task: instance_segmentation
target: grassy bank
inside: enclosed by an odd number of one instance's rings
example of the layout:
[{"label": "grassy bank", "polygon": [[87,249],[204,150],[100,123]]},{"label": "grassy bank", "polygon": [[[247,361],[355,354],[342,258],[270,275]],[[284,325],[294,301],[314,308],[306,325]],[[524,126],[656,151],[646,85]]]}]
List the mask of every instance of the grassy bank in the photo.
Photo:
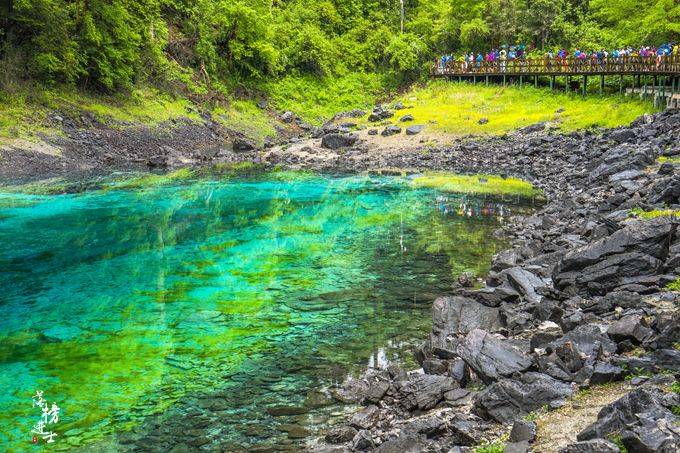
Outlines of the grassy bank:
[{"label": "grassy bank", "polygon": [[[424,85],[414,87],[396,99],[409,108],[398,113],[413,114],[416,124],[425,124],[437,131],[458,135],[475,134],[502,134],[522,127],[541,122],[554,122],[563,132],[596,127],[614,127],[627,124],[642,114],[655,111],[652,104],[635,99],[612,96],[591,96],[584,98],[576,94],[566,94],[562,92],[551,92],[547,89],[527,86],[522,88],[493,85],[488,86],[440,81],[434,81]],[[481,119],[489,120],[487,124],[479,124]]]},{"label": "grassy bank", "polygon": [[542,196],[541,191],[535,188],[528,182],[515,178],[505,178],[493,175],[460,175],[447,173],[433,172],[429,172],[414,178],[410,181],[414,187],[424,187],[436,189],[445,192],[472,194],[502,196],[519,196],[525,198],[529,198]]},{"label": "grassy bank", "polygon": [[[639,115],[653,111],[652,104],[618,97],[589,97],[584,99],[577,95],[551,92],[545,89],[487,86],[435,81],[413,87],[396,98],[388,94],[397,92],[389,79],[379,74],[351,73],[341,77],[290,76],[246,87],[233,87],[234,96],[221,95],[200,105],[180,96],[172,95],[150,87],[139,87],[126,94],[101,95],[69,88],[26,87],[9,93],[0,91],[0,145],[16,139],[37,140],[40,134],[60,134],[59,125],[49,117],[55,110],[73,118],[91,114],[99,121],[113,127],[125,127],[131,124],[157,125],[166,121],[182,118],[200,121],[200,111],[211,112],[214,119],[226,127],[243,133],[262,144],[265,137],[276,135],[277,129],[284,126],[276,116],[285,111],[292,111],[307,123],[319,125],[339,112],[358,108],[369,109],[379,100],[404,103],[410,109],[399,112],[412,114],[417,124],[425,124],[432,130],[455,135],[478,134],[500,134],[543,121],[554,122],[563,132],[592,127],[611,127],[627,124]],[[267,100],[267,108],[258,107],[258,100]],[[488,124],[478,124],[481,118],[488,119]]]}]

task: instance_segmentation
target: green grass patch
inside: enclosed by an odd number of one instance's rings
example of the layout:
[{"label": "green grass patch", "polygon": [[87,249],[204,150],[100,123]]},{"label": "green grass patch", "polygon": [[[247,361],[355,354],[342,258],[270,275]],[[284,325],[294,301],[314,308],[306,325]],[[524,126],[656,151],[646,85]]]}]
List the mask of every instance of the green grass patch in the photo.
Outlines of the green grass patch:
[{"label": "green grass patch", "polygon": [[411,184],[415,187],[422,187],[435,189],[446,192],[500,196],[507,195],[519,196],[527,198],[538,197],[542,196],[542,192],[526,181],[511,177],[505,178],[493,175],[459,175],[447,173],[432,172],[417,176],[411,180]]},{"label": "green grass patch", "polygon": [[213,109],[213,116],[226,128],[238,131],[255,140],[260,146],[264,144],[264,139],[269,136],[276,137],[276,130],[274,126],[274,122],[267,112],[257,107],[256,103],[251,100],[236,100],[231,102],[228,108],[220,107]]},{"label": "green grass patch", "polygon": [[661,156],[657,159],[659,163],[665,163],[680,164],[680,156],[674,156],[670,157],[666,156]]},{"label": "green grass patch", "polygon": [[[475,134],[503,134],[522,127],[542,122],[554,122],[563,132],[596,127],[614,127],[629,123],[640,115],[654,111],[653,104],[631,98],[596,96],[583,98],[579,95],[555,92],[551,92],[547,89],[530,87],[504,87],[496,85],[488,86],[440,81],[433,81],[425,85],[415,87],[396,100],[411,108],[398,113],[413,115],[417,124],[430,124],[431,129],[458,135]],[[478,124],[483,117],[490,121],[486,124]]]},{"label": "green grass patch", "polygon": [[680,217],[680,210],[670,210],[672,209],[646,211],[639,208],[635,208],[630,211],[630,214],[640,219],[649,220],[660,217]]},{"label": "green grass patch", "polygon": [[501,442],[495,442],[483,445],[475,448],[474,453],[503,453],[505,448],[505,444]]},{"label": "green grass patch", "polygon": [[[667,285],[666,288],[671,291],[676,291],[680,292],[680,277],[675,280]],[[679,388],[677,393],[679,393],[680,395],[680,388]]]},{"label": "green grass patch", "polygon": [[358,108],[365,109],[372,108],[378,98],[386,94],[384,77],[378,74],[352,73],[342,77],[333,77],[321,78],[309,76],[289,76],[267,84],[263,89],[268,93],[273,106],[280,111],[291,111],[309,123],[319,125],[332,117],[337,113]]}]

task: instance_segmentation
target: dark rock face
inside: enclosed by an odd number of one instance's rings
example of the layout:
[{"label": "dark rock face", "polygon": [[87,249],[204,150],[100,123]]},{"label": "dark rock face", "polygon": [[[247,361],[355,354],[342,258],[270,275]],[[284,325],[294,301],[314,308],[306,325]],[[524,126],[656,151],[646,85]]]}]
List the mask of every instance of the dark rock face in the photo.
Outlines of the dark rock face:
[{"label": "dark rock face", "polygon": [[507,342],[499,339],[482,330],[474,329],[458,345],[456,352],[475,372],[484,382],[489,383],[517,372],[526,371],[532,364],[531,358]]},{"label": "dark rock face", "polygon": [[413,115],[409,114],[402,116],[400,119],[401,122],[409,122],[414,120],[414,119]]},{"label": "dark rock face", "polygon": [[666,451],[676,451],[680,446],[680,430],[673,427],[679,419],[668,408],[680,403],[680,396],[673,394],[665,394],[657,389],[640,388],[635,390],[613,403],[603,408],[598,415],[597,421],[578,434],[578,440],[582,441],[606,437],[613,433],[620,433],[622,441],[629,451],[649,452]]},{"label": "dark rock face", "polygon": [[424,130],[424,126],[422,125],[414,125],[406,128],[406,135],[416,135],[420,133]]},{"label": "dark rock face", "polygon": [[357,142],[358,138],[355,134],[347,134],[331,133],[323,136],[321,144],[322,147],[335,150],[340,148],[352,146]]},{"label": "dark rock face", "polygon": [[444,394],[449,391],[458,388],[458,383],[453,379],[449,377],[436,375],[420,375],[412,378],[401,386],[399,392],[402,396],[404,406],[409,410],[417,408],[421,410],[431,409],[444,399]]},{"label": "dark rock face", "polygon": [[544,374],[532,372],[523,373],[518,379],[504,379],[492,384],[480,392],[474,399],[474,411],[483,418],[492,419],[500,423],[509,423],[517,418],[525,416],[529,413],[550,403],[563,401],[572,395],[572,386],[554,379]]},{"label": "dark rock face", "polygon": [[348,442],[352,440],[356,435],[358,431],[354,428],[350,426],[339,426],[333,428],[329,430],[325,437],[326,441],[333,444],[338,444]]},{"label": "dark rock face", "polygon": [[255,150],[257,146],[254,141],[244,138],[239,138],[234,141],[233,146],[234,151],[239,152],[250,151]]},{"label": "dark rock face", "polygon": [[430,338],[430,346],[434,354],[443,359],[450,359],[456,357],[455,349],[457,344],[457,336],[466,334],[475,329],[482,329],[488,331],[497,331],[500,327],[499,309],[483,305],[470,298],[459,297],[441,297],[436,299],[433,305],[433,326]]},{"label": "dark rock face", "polygon": [[393,117],[394,113],[388,110],[381,106],[376,106],[373,110],[368,119],[371,122],[377,122]]},{"label": "dark rock face", "polygon": [[641,315],[628,315],[615,322],[608,328],[607,333],[614,341],[619,342],[629,340],[636,344],[640,344],[654,332],[649,328]]},{"label": "dark rock face", "polygon": [[572,286],[582,294],[601,295],[626,285],[635,284],[646,286],[655,281],[646,278],[658,273],[669,253],[669,248],[675,239],[680,221],[667,218],[660,218],[649,221],[635,222],[607,237],[567,254],[560,262],[553,273],[553,279],[557,288],[562,289]]},{"label": "dark rock face", "polygon": [[571,444],[561,449],[558,453],[619,453],[619,447],[611,442],[603,439],[594,439],[594,440],[579,442]]},{"label": "dark rock face", "polygon": [[381,133],[382,136],[390,136],[399,134],[403,131],[400,127],[396,126],[387,126]]},{"label": "dark rock face", "polygon": [[350,420],[351,425],[358,429],[369,429],[376,425],[380,419],[380,411],[376,405],[370,405],[355,414]]},{"label": "dark rock face", "polygon": [[521,420],[518,420],[513,423],[513,426],[509,438],[509,442],[520,442],[524,441],[533,442],[536,437],[536,425],[534,422]]}]

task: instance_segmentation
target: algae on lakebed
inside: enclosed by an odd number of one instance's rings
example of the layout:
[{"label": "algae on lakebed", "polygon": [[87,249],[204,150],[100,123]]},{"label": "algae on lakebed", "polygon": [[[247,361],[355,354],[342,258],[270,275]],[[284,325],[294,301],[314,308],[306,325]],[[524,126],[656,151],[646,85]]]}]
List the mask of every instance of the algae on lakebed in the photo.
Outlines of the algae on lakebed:
[{"label": "algae on lakebed", "polygon": [[407,359],[409,346],[431,329],[429,313],[433,298],[447,291],[461,271],[484,275],[492,257],[504,244],[492,235],[506,216],[527,208],[468,195],[447,194],[425,187],[411,187],[405,178],[356,176],[338,177],[283,172],[233,176],[231,167],[226,178],[182,172],[119,185],[113,190],[93,190],[76,194],[31,196],[18,193],[4,194],[0,209],[0,288],[4,297],[0,309],[0,383],[3,387],[0,443],[10,451],[24,451],[35,419],[30,399],[37,389],[62,407],[57,442],[88,442],[83,436],[99,437],[129,429],[150,415],[211,392],[224,391],[228,409],[220,418],[221,427],[229,426],[229,440],[246,444],[259,440],[247,435],[254,423],[271,442],[287,438],[262,408],[272,405],[302,405],[307,392],[343,378],[346,373],[376,361]]},{"label": "algae on lakebed", "polygon": [[541,191],[528,182],[517,178],[492,175],[463,175],[448,173],[431,172],[414,177],[411,182],[414,187],[421,187],[439,190],[444,192],[468,194],[503,196],[518,196],[524,198],[539,198],[543,196]]}]

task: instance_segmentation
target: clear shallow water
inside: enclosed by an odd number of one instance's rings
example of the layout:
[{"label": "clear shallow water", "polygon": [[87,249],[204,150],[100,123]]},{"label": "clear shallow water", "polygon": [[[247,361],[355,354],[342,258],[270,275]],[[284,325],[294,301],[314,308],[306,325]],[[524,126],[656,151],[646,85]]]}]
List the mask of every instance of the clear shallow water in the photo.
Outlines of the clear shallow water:
[{"label": "clear shallow water", "polygon": [[[61,421],[50,429],[57,433],[57,450],[109,439],[133,428],[139,437],[146,435],[149,416],[160,414],[161,423],[177,424],[187,413],[199,409],[219,416],[208,437],[233,446],[292,442],[290,423],[313,431],[328,420],[327,399],[317,392],[362,367],[407,359],[410,347],[429,329],[429,310],[434,297],[449,290],[455,276],[463,271],[484,272],[492,254],[501,246],[491,234],[516,207],[409,187],[404,180],[392,178],[297,176],[277,174],[218,182],[208,179],[133,190],[112,189],[75,195],[45,196],[0,193],[0,389],[0,447],[17,452],[30,446],[32,427],[40,416],[30,399],[38,388],[61,407]],[[304,407],[312,411],[292,417],[271,417],[265,408],[280,405]]]}]

